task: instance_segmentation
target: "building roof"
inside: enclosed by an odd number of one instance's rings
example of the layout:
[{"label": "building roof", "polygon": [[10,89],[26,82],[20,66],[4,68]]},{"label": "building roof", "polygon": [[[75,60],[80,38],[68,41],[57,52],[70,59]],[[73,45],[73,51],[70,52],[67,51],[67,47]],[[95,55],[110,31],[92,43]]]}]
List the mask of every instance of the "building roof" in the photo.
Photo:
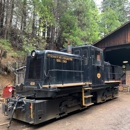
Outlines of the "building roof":
[{"label": "building roof", "polygon": [[93,46],[96,46],[99,42],[103,40],[109,36],[113,34],[122,28],[129,24],[130,24],[130,21],[127,22],[123,24],[123,25],[119,27],[115,30],[111,32],[111,33],[105,36],[101,39],[94,43]]}]

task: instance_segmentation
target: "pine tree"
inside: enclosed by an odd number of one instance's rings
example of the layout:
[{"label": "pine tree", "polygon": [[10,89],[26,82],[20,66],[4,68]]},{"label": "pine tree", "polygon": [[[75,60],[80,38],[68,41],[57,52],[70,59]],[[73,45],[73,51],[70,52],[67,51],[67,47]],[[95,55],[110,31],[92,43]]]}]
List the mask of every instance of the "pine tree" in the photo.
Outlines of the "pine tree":
[{"label": "pine tree", "polygon": [[117,15],[118,19],[121,24],[124,24],[127,20],[128,22],[128,13],[130,9],[130,7],[129,0],[103,0],[102,5],[102,12],[107,12],[108,10],[109,12],[108,7],[112,9]]},{"label": "pine tree", "polygon": [[60,25],[62,29],[62,38],[67,40],[69,38],[71,43],[72,41],[73,45],[81,45],[95,42],[96,41],[100,38],[99,35],[99,24],[98,26],[99,21],[99,17],[97,8],[93,0],[70,0],[65,2],[67,3],[65,4],[59,4],[65,7],[61,9],[63,9],[63,13],[60,18]]},{"label": "pine tree", "polygon": [[119,27],[121,24],[118,19],[118,17],[115,11],[114,11],[110,8],[108,7],[106,11],[104,11],[101,15],[101,24],[100,25],[101,35],[104,36],[110,33]]}]

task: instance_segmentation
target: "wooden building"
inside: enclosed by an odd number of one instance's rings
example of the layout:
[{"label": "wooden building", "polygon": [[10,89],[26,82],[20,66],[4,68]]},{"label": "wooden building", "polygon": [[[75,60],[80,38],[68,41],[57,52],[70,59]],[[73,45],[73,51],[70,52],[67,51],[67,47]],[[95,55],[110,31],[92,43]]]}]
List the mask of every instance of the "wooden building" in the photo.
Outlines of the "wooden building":
[{"label": "wooden building", "polygon": [[104,50],[105,60],[111,63],[112,64],[122,66],[126,75],[125,78],[125,83],[128,85],[130,85],[130,21],[124,24],[124,25],[113,31],[113,32],[106,36],[102,39],[95,43],[94,42],[94,46],[98,47]]}]

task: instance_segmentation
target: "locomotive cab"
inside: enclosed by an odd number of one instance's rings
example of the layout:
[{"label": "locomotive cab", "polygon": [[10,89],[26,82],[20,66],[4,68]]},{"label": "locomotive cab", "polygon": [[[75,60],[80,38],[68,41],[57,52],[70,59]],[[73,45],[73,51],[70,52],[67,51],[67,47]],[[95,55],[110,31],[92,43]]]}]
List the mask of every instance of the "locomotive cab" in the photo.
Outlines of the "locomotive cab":
[{"label": "locomotive cab", "polygon": [[72,53],[78,55],[80,55],[81,56],[83,60],[83,64],[84,78],[84,82],[87,81],[91,82],[91,84],[95,85],[99,85],[104,84],[104,65],[103,50],[100,49],[96,47],[90,45],[86,45],[86,46],[77,47],[73,47],[72,49]]},{"label": "locomotive cab", "polygon": [[91,80],[92,78],[92,84],[95,85],[99,85],[104,84],[104,64],[103,51],[101,49],[97,48],[92,48],[91,46],[91,61],[92,59],[91,64],[92,62],[91,67],[91,71],[92,75]]}]

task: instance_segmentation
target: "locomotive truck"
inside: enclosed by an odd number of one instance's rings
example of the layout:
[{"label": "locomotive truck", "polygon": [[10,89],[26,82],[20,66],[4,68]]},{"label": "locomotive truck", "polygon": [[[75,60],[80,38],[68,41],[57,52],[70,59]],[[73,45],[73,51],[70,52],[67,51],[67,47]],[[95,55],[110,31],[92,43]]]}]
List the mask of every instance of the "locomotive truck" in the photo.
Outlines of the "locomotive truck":
[{"label": "locomotive truck", "polygon": [[20,84],[16,85],[15,89],[16,93],[13,97],[7,99],[2,105],[3,113],[10,117],[9,127],[10,126],[12,118],[31,124],[38,124],[52,119],[61,117],[66,115],[71,112],[84,109],[96,103],[100,103],[113,98],[117,97],[118,93],[118,86],[120,82],[121,71],[121,67],[117,66],[113,66],[109,63],[104,61],[103,50],[93,46],[89,45],[83,45],[85,46],[73,47],[72,49],[72,53],[67,53],[66,49],[61,51],[43,50],[33,50],[27,57],[26,68],[26,72],[24,82],[24,84]]}]

